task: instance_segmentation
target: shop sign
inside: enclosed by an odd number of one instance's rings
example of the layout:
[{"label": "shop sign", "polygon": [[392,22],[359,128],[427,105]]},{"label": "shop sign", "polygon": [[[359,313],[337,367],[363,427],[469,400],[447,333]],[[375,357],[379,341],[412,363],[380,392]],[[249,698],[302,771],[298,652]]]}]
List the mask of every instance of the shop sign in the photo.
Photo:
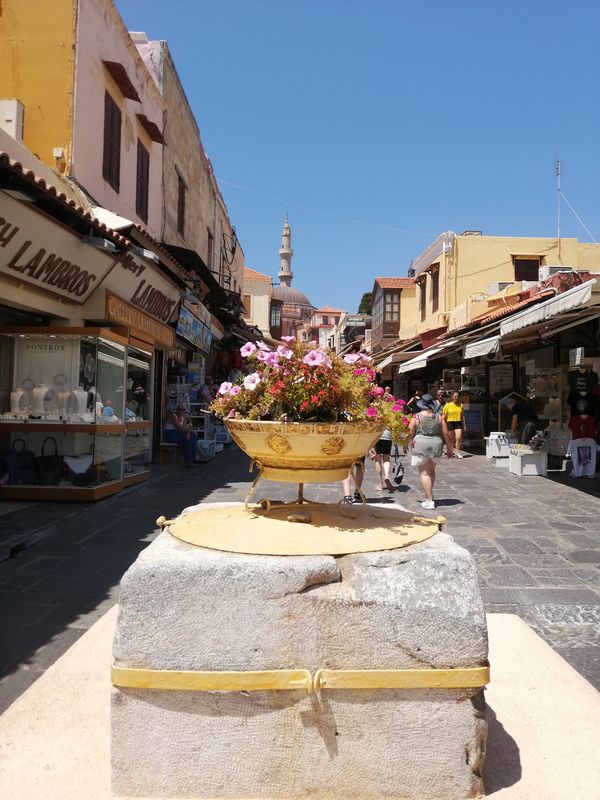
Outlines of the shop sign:
[{"label": "shop sign", "polygon": [[122,299],[107,290],[106,295],[106,319],[121,324],[132,330],[138,331],[152,339],[157,346],[161,345],[167,348],[175,348],[175,330],[160,323]]},{"label": "shop sign", "polygon": [[119,255],[114,262],[115,268],[104,280],[103,287],[113,292],[145,313],[163,323],[169,323],[180,300],[181,291],[178,287],[141,258],[128,251]]},{"label": "shop sign", "polygon": [[355,316],[347,316],[344,322],[345,326],[350,327],[364,327],[365,323],[365,319],[363,317]]},{"label": "shop sign", "polygon": [[39,211],[0,192],[0,273],[24,283],[79,304],[83,303],[111,270],[114,265],[114,256],[81,241],[81,237]]},{"label": "shop sign", "polygon": [[569,349],[569,366],[579,366],[583,365],[584,359],[584,347],[577,347],[579,348]]},{"label": "shop sign", "polygon": [[195,346],[208,352],[212,338],[211,330],[197,317],[184,306],[181,307],[176,329],[178,335]]},{"label": "shop sign", "polygon": [[181,347],[176,347],[165,351],[165,355],[168,360],[175,361],[181,364],[187,364],[187,350]]},{"label": "shop sign", "polygon": [[198,317],[203,324],[210,328],[211,322],[211,313],[205,306],[200,303],[199,304],[195,304],[184,302],[184,307],[197,317]]}]

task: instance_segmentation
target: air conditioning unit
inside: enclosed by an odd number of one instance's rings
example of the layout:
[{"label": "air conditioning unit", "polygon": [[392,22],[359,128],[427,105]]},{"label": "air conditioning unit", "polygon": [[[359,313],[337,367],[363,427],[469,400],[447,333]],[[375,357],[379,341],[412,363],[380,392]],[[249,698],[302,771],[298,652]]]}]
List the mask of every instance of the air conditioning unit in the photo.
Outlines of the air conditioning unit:
[{"label": "air conditioning unit", "polygon": [[521,288],[524,292],[525,291],[538,286],[539,281],[521,281]]},{"label": "air conditioning unit", "polygon": [[553,275],[562,272],[571,272],[575,271],[572,266],[554,265],[544,265],[539,268],[539,280],[542,281],[547,279]]},{"label": "air conditioning unit", "polygon": [[0,101],[0,129],[2,129],[14,139],[20,143],[23,141],[24,117],[24,106],[18,99],[12,98],[2,98]]},{"label": "air conditioning unit", "polygon": [[502,291],[513,284],[513,281],[506,282],[497,282],[489,284],[488,289],[488,295],[493,295],[498,293]]}]

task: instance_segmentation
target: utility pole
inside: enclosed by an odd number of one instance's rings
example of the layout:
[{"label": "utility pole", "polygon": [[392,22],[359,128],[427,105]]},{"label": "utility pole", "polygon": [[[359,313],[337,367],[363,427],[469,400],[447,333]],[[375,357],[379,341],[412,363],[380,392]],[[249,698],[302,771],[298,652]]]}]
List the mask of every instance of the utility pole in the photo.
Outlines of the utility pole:
[{"label": "utility pole", "polygon": [[560,227],[560,218],[561,196],[561,164],[560,160],[557,160],[556,165],[557,187],[557,230],[558,252],[558,257],[560,263],[561,261],[561,250]]}]

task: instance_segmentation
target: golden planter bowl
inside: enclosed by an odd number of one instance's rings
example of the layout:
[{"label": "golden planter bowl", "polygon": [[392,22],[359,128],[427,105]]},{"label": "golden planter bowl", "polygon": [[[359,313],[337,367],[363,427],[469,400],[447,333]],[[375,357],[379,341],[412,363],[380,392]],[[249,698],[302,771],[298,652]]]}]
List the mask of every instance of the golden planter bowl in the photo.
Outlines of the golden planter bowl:
[{"label": "golden planter bowl", "polygon": [[257,421],[230,419],[224,421],[232,438],[243,451],[262,466],[262,476],[270,480],[297,483],[316,483],[338,481],[346,478],[353,463],[364,456],[380,437],[384,428],[381,422],[367,420],[355,422],[329,423]]}]

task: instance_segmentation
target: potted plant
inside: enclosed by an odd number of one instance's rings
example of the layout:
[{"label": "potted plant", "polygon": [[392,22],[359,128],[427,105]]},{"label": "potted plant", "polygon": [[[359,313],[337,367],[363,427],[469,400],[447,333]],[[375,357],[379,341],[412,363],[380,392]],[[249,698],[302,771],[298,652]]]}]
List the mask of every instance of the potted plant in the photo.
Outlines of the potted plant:
[{"label": "potted plant", "polygon": [[370,357],[364,354],[341,355],[318,347],[314,342],[299,342],[291,337],[283,337],[285,341],[274,349],[263,342],[245,344],[240,351],[249,371],[238,383],[223,382],[210,409],[222,417],[233,439],[260,466],[263,477],[280,481],[306,483],[337,481],[346,477],[352,465],[372,447],[386,427],[392,431],[393,440],[402,445],[407,439],[408,422],[403,403],[391,402],[383,399],[383,390],[376,386]]}]

